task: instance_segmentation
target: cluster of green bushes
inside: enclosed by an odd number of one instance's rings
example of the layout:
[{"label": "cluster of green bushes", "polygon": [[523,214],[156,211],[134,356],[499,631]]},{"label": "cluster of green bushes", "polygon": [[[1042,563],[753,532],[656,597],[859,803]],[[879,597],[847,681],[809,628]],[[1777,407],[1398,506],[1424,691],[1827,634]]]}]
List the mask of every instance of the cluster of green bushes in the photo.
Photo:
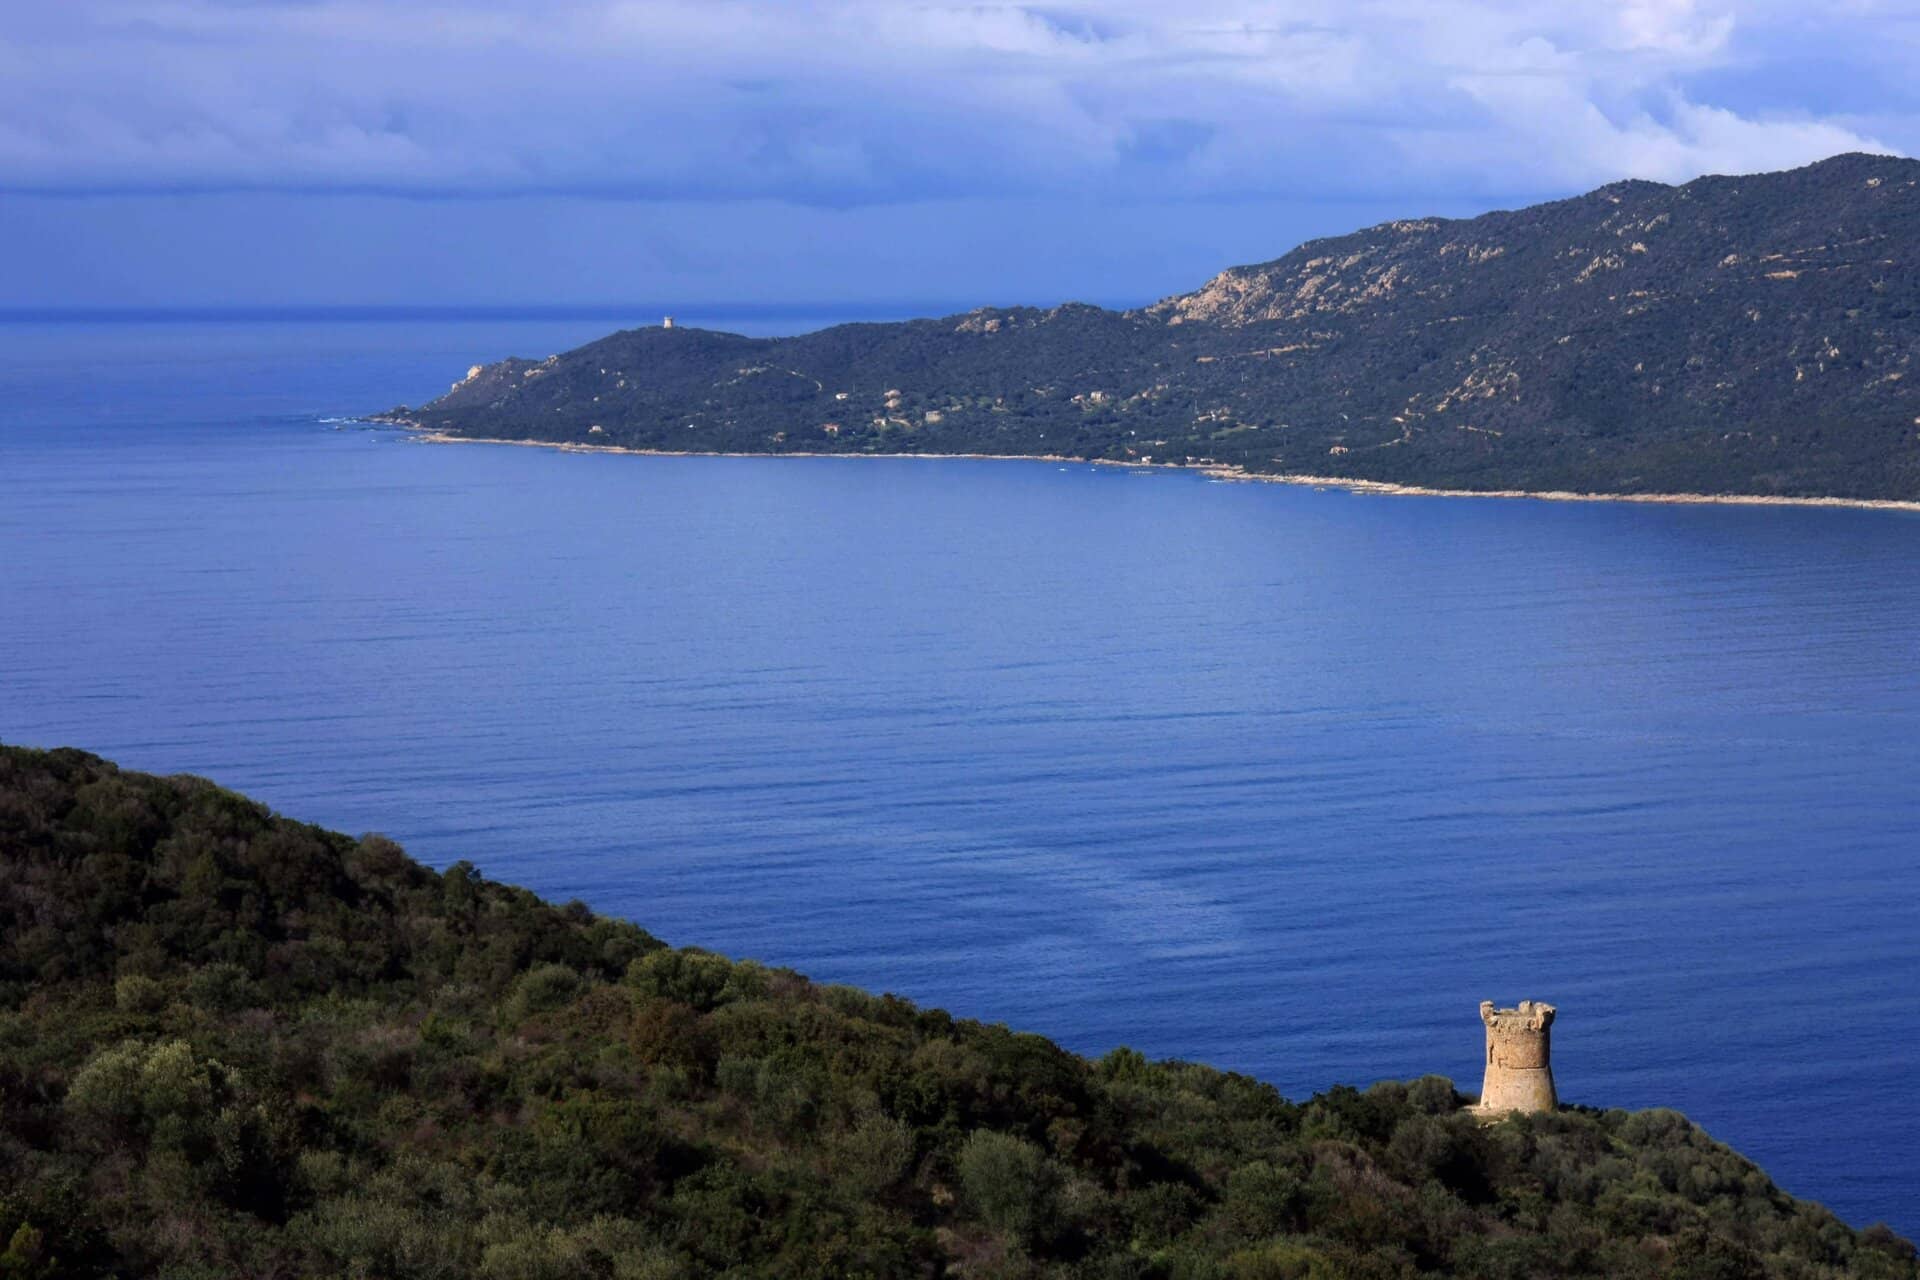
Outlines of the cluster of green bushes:
[{"label": "cluster of green bushes", "polygon": [[1296,1278],[1375,1276],[1915,1277],[1914,1249],[1882,1229],[1862,1233],[1776,1190],[1760,1171],[1671,1112],[1573,1112],[1478,1125],[1444,1079],[1334,1090],[1297,1105],[1252,1079],[1121,1050],[1089,1062],[1036,1037],[660,942],[635,927],[485,880],[463,863],[436,875],[378,836],[357,840],[296,823],[200,780],[133,775],[80,752],[0,749],[0,1276],[575,1278],[997,1276]]}]

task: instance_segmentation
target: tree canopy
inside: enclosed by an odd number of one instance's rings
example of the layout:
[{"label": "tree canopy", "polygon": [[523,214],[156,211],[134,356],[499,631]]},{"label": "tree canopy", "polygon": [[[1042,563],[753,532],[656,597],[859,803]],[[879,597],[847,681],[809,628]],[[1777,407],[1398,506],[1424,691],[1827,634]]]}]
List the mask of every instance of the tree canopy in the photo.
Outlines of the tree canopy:
[{"label": "tree canopy", "polygon": [[1913,1247],[1883,1228],[1855,1231],[1818,1206],[1786,1197],[1758,1169],[1674,1113],[1586,1110],[1478,1123],[1446,1079],[1336,1089],[1298,1103],[1247,1077],[1118,1049],[1092,1062],[1034,1036],[662,942],[637,927],[487,880],[463,862],[436,874],[378,835],[356,839],[292,821],[206,781],[128,773],[86,753],[0,747],[0,1277],[544,1277],[863,1276],[1267,1278],[1377,1276],[1916,1277]]}]

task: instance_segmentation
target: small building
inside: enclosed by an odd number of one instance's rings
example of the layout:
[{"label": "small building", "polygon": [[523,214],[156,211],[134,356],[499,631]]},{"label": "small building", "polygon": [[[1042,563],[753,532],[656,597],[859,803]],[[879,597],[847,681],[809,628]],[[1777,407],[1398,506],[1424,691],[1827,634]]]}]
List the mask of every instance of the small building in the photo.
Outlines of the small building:
[{"label": "small building", "polygon": [[1492,1116],[1514,1112],[1552,1112],[1559,1104],[1550,1066],[1550,1028],[1557,1012],[1553,1005],[1524,1000],[1512,1009],[1497,1009],[1492,1001],[1481,1001],[1479,1009],[1486,1036],[1486,1064],[1478,1110],[1483,1115]]},{"label": "small building", "polygon": [[666,315],[663,320],[662,329],[670,330],[674,328],[674,317],[671,315]]}]

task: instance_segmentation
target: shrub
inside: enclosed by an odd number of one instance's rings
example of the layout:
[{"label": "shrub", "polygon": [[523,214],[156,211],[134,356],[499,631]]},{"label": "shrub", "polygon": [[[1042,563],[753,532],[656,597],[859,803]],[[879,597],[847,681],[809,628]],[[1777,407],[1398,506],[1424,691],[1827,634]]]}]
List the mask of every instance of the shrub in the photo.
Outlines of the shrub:
[{"label": "shrub", "polygon": [[175,1040],[149,1045],[129,1040],[100,1052],[75,1074],[65,1099],[69,1110],[80,1117],[124,1130],[148,1133],[165,1130],[173,1142],[179,1143],[206,1118],[218,1097],[226,1092],[228,1073],[219,1063],[198,1058],[186,1041]]},{"label": "shrub", "polygon": [[135,973],[123,976],[115,982],[115,1006],[122,1012],[147,1015],[159,1012],[166,1005],[167,995],[165,987],[154,979],[142,974]]},{"label": "shrub", "polygon": [[1414,1110],[1429,1115],[1448,1115],[1459,1109],[1462,1101],[1449,1078],[1436,1075],[1428,1075],[1417,1079],[1406,1086],[1405,1102]]},{"label": "shrub", "polygon": [[763,997],[767,989],[766,972],[757,966],[733,963],[726,958],[693,949],[654,951],[629,963],[625,980],[643,993],[681,1003],[703,1013],[736,1001]]},{"label": "shrub", "polygon": [[1293,1230],[1298,1226],[1305,1201],[1304,1184],[1298,1172],[1290,1168],[1277,1167],[1265,1160],[1256,1160],[1232,1171],[1227,1177],[1225,1190],[1219,1212],[1222,1219],[1237,1236],[1259,1239]]},{"label": "shrub", "polygon": [[233,963],[219,963],[196,970],[187,982],[187,997],[196,1008],[211,1012],[223,1013],[252,1006],[260,1002],[260,992],[245,969]]},{"label": "shrub", "polygon": [[879,1196],[897,1186],[909,1170],[915,1154],[915,1142],[912,1128],[900,1120],[877,1112],[866,1115],[856,1124],[833,1139],[830,1148],[830,1163],[841,1183],[856,1198]]},{"label": "shrub", "polygon": [[327,1273],[350,1280],[469,1280],[475,1269],[468,1244],[471,1233],[453,1219],[380,1198],[357,1196],[329,1200],[293,1220],[289,1228],[294,1240],[325,1261]]},{"label": "shrub", "polygon": [[987,1225],[1022,1244],[1034,1236],[1048,1218],[1051,1183],[1045,1155],[1037,1146],[1018,1137],[990,1130],[977,1130],[966,1139],[959,1156],[957,1167],[962,1189],[968,1202]]},{"label": "shrub", "polygon": [[581,982],[579,975],[569,967],[559,964],[545,964],[530,970],[516,981],[504,1009],[509,1021],[518,1023],[529,1015],[553,1011],[571,1002],[580,990]]},{"label": "shrub", "polygon": [[1276,1241],[1231,1255],[1226,1261],[1225,1274],[1228,1280],[1346,1280],[1347,1273],[1323,1253],[1303,1243],[1288,1241]]},{"label": "shrub", "polygon": [[48,1255],[43,1232],[23,1222],[9,1232],[5,1228],[4,1216],[0,1216],[0,1255],[0,1280],[51,1280],[61,1274],[58,1260]]},{"label": "shrub", "polygon": [[671,1280],[682,1273],[672,1257],[635,1222],[602,1216],[576,1227],[542,1225],[498,1214],[482,1224],[481,1235],[486,1241],[478,1273],[488,1280]]}]

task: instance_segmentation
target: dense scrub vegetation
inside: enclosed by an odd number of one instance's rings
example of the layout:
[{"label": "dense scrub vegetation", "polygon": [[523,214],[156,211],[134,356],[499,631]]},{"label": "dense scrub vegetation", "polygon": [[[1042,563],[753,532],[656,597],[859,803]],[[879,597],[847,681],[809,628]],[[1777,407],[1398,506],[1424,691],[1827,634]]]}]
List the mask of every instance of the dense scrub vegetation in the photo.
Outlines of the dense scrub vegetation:
[{"label": "dense scrub vegetation", "polygon": [[134,775],[81,752],[0,749],[0,1276],[593,1277],[783,1276],[1398,1277],[1418,1275],[1712,1277],[1916,1276],[1913,1248],[1881,1228],[1862,1233],[1776,1190],[1759,1170],[1670,1112],[1571,1111],[1480,1126],[1442,1078],[1333,1091],[1296,1105],[1255,1080],[1121,1050],[1087,1062],[1039,1038],[659,942],[640,929],[485,880],[464,863],[435,874],[377,835],[357,840],[287,820],[202,780]]},{"label": "dense scrub vegetation", "polygon": [[1784,174],[1703,178],[1679,187],[1624,181],[1574,199],[1468,220],[1408,220],[1306,244],[1274,262],[1228,270],[1198,290],[1137,311],[990,309],[939,320],[841,326],[789,339],[756,339],[696,330],[632,329],[547,360],[512,359],[483,367],[432,404],[388,416],[454,434],[693,451],[1008,454],[1228,465],[1259,473],[1294,473],[1455,488],[1920,498],[1920,161],[1849,154]]}]

